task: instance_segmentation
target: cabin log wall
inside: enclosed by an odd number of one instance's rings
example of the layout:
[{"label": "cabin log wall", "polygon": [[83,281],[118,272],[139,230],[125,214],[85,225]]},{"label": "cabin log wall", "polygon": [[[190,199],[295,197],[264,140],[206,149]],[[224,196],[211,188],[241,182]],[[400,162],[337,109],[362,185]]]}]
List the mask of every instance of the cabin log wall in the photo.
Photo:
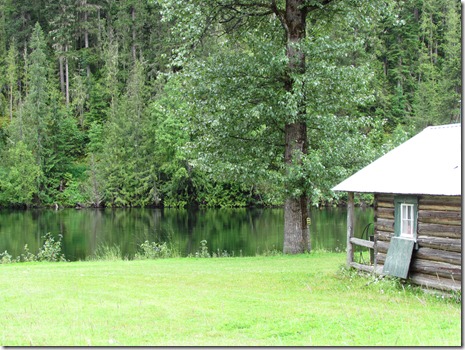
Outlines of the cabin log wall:
[{"label": "cabin log wall", "polygon": [[[417,237],[418,249],[414,251],[410,267],[409,278],[411,282],[430,288],[450,290],[461,290],[461,245],[462,241],[461,212],[461,196],[438,196],[420,195],[418,199]],[[395,219],[394,214],[394,194],[375,194],[375,263],[377,271],[382,270],[391,239],[394,234]]]}]

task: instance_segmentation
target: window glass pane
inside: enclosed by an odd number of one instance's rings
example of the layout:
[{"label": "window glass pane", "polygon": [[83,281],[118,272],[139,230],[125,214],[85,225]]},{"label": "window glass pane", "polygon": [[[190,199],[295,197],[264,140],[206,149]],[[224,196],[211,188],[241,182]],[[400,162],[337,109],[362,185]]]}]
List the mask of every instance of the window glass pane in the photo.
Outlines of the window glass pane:
[{"label": "window glass pane", "polygon": [[414,207],[413,204],[401,204],[400,234],[405,236],[409,236],[413,237],[414,232],[413,231],[414,221],[413,219],[414,215],[413,211]]},{"label": "window glass pane", "polygon": [[406,233],[406,226],[405,222],[406,216],[406,209],[407,209],[405,204],[401,204],[401,230],[400,232],[402,235]]}]

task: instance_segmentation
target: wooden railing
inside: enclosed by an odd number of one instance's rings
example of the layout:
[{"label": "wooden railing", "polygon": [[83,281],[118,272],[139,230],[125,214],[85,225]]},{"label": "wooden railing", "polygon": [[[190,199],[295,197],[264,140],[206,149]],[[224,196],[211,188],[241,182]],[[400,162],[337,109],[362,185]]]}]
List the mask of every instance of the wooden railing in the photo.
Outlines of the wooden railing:
[{"label": "wooden railing", "polygon": [[370,249],[374,249],[374,241],[368,240],[363,239],[354,237],[354,192],[348,192],[348,201],[347,224],[347,266],[357,268],[355,269],[371,272],[375,272],[375,266],[371,265],[366,265],[358,263],[354,261],[354,249],[353,245],[356,245],[366,247]]},{"label": "wooden railing", "polygon": [[[365,247],[370,249],[374,249],[374,241],[362,239],[361,238],[351,237],[349,241],[350,241],[351,244],[360,246]],[[376,267],[373,265],[369,265],[358,263],[352,260],[349,264],[350,267],[353,267],[359,270],[365,271],[370,273],[374,272]],[[353,247],[350,248],[353,249]]]},{"label": "wooden railing", "polygon": [[374,249],[374,241],[362,239],[354,237],[351,237],[350,240],[351,243],[356,245],[366,247],[372,249]]}]

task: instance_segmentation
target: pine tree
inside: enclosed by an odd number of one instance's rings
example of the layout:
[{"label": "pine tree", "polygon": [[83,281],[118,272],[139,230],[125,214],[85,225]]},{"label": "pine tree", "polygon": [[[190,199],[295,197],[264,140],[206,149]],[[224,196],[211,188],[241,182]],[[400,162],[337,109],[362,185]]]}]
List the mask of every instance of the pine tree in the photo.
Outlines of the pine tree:
[{"label": "pine tree", "polygon": [[49,116],[49,106],[48,83],[47,78],[48,76],[47,61],[44,35],[41,27],[38,22],[34,28],[31,38],[31,52],[28,58],[27,87],[26,96],[24,101],[23,114],[22,120],[18,120],[22,134],[20,137],[27,144],[29,149],[33,150],[37,165],[42,167],[44,160],[44,139]]},{"label": "pine tree", "polygon": [[445,12],[444,19],[445,24],[444,35],[444,40],[441,47],[444,56],[444,60],[441,71],[441,92],[447,91],[447,93],[443,93],[443,100],[441,110],[444,117],[444,122],[460,122],[460,102],[462,91],[462,73],[461,69],[462,65],[461,58],[462,58],[461,15],[461,3],[451,0],[444,5]]},{"label": "pine tree", "polygon": [[34,197],[38,197],[38,188],[37,184],[41,176],[41,169],[35,162],[34,156],[25,143],[19,140],[3,154],[0,155],[2,162],[0,166],[0,204],[7,205],[28,205],[32,204]]},{"label": "pine tree", "polygon": [[10,123],[12,122],[13,118],[14,107],[17,102],[18,96],[17,83],[18,85],[18,67],[17,62],[18,56],[14,40],[10,45],[6,59],[6,78],[8,89],[8,106]]},{"label": "pine tree", "polygon": [[145,92],[143,68],[140,62],[136,61],[128,81],[126,93],[115,102],[116,107],[105,126],[103,150],[105,150],[101,157],[106,179],[106,197],[111,205],[124,206],[146,205],[149,201],[150,181],[150,166],[146,144],[146,134],[144,130],[147,126],[145,99]]},{"label": "pine tree", "polygon": [[429,125],[443,124],[458,121],[461,82],[460,77],[460,22],[459,18],[460,8],[459,4],[453,0],[444,0],[440,1],[424,0],[421,13],[421,22],[419,36],[421,44],[420,57],[418,61],[418,83],[415,93],[414,116],[417,127],[421,129]]},{"label": "pine tree", "polygon": [[74,1],[68,0],[57,0],[49,3],[47,7],[48,12],[52,14],[49,21],[51,27],[50,34],[53,44],[59,63],[60,86],[67,105],[68,106],[70,102],[70,59],[74,50],[73,43],[73,38],[75,30],[75,24],[76,20],[75,15],[75,8]]}]

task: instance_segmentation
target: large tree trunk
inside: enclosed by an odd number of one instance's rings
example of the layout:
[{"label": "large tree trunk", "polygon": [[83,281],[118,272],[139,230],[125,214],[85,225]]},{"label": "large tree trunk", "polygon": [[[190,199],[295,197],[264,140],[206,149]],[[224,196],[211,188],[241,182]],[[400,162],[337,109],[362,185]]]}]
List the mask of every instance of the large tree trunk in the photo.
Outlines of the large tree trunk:
[{"label": "large tree trunk", "polygon": [[[292,74],[305,74],[305,56],[300,47],[302,41],[305,37],[305,29],[307,10],[303,0],[287,0],[283,24],[285,28],[287,36],[286,50],[288,59],[288,76],[286,79],[286,90],[292,93],[295,89],[295,82],[292,78]],[[298,254],[310,250],[310,240],[307,219],[308,221],[307,196],[305,192],[297,198],[292,196],[289,188],[287,188],[289,194],[285,202],[284,211],[284,244],[283,249],[284,253]],[[302,164],[301,156],[308,153],[307,127],[305,117],[305,102],[302,98],[298,104],[298,114],[294,122],[287,124],[285,128],[285,159],[286,167],[289,168],[293,163]]]},{"label": "large tree trunk", "polygon": [[[296,198],[289,193],[285,201],[284,208],[284,239],[283,252],[285,253],[296,254],[310,251],[310,236],[308,224],[308,200],[305,192]],[[292,141],[286,144],[286,153],[291,152],[298,149],[298,141]],[[287,128],[305,130],[306,128],[305,123],[297,123],[288,125]],[[286,166],[289,167],[293,162],[294,155],[286,160]],[[286,138],[290,137],[293,134],[286,133]],[[302,135],[306,135],[306,131],[300,134]],[[289,188],[287,188],[288,192],[291,192]],[[307,143],[305,140],[302,145]],[[302,161],[297,160],[298,163]]]},{"label": "large tree trunk", "polygon": [[[285,201],[284,210],[284,239],[283,252],[293,254],[301,253],[310,250],[310,240],[307,219],[308,219],[307,196],[305,192],[297,198],[289,195]],[[307,131],[305,122],[297,122],[299,123],[288,124],[285,129],[286,139],[285,161],[287,168],[291,166],[293,162],[301,163],[301,155],[307,153]]]},{"label": "large tree trunk", "polygon": [[283,252],[286,254],[297,254],[310,251],[310,240],[307,222],[308,215],[307,212],[307,200],[306,196],[302,196],[299,198],[287,198],[284,207],[284,239]]}]

